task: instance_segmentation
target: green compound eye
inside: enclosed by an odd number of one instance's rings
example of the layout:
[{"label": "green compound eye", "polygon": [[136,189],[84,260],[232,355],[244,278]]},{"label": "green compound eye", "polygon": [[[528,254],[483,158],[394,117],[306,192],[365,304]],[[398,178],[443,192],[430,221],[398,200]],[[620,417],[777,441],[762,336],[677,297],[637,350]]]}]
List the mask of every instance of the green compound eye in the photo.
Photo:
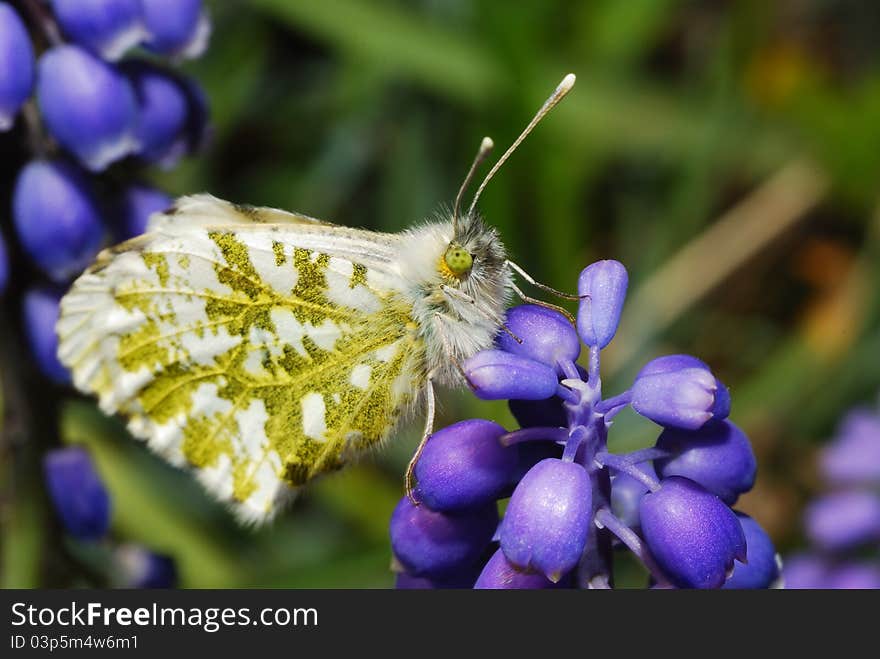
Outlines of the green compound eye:
[{"label": "green compound eye", "polygon": [[471,268],[473,264],[473,259],[470,253],[458,246],[450,246],[446,251],[444,259],[446,265],[454,275],[459,276],[466,274]]}]

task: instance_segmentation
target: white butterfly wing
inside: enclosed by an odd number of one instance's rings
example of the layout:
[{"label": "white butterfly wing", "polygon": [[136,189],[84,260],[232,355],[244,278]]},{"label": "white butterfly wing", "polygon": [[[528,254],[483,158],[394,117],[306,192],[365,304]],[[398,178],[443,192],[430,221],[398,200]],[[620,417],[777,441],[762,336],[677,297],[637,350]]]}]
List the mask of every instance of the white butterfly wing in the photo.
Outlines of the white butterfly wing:
[{"label": "white butterfly wing", "polygon": [[205,195],[181,199],[171,211],[151,219],[151,232],[101,254],[61,301],[59,358],[71,369],[76,387],[98,396],[103,411],[128,416],[130,430],[171,462],[194,467],[204,485],[217,497],[232,504],[241,518],[258,522],[270,517],[295,487],[320,474],[337,468],[360,452],[383,441],[403,409],[425,382],[425,350],[415,332],[405,286],[394,266],[398,237],[332,225],[282,211],[236,206]]}]

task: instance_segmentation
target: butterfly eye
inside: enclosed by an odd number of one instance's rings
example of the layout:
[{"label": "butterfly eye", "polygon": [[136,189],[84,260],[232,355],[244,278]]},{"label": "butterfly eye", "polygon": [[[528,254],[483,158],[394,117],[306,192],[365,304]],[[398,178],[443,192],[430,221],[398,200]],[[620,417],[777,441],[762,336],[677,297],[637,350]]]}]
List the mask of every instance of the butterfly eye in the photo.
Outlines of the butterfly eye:
[{"label": "butterfly eye", "polygon": [[459,246],[451,245],[447,250],[445,254],[444,259],[446,265],[453,275],[460,277],[469,272],[473,264],[473,259],[471,254]]}]

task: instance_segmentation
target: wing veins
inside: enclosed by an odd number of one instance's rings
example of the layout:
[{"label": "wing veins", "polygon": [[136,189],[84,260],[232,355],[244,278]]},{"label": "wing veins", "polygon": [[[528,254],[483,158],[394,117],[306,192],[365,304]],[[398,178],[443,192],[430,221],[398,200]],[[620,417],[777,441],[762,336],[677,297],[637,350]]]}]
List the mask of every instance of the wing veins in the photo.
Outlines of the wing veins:
[{"label": "wing veins", "polygon": [[[158,293],[186,297],[196,297],[215,300],[253,308],[257,308],[272,305],[283,307],[299,307],[313,311],[318,311],[339,320],[349,320],[356,314],[336,311],[340,307],[332,306],[325,307],[294,296],[286,296],[273,290],[264,292],[273,299],[261,302],[254,302],[248,299],[222,296],[181,289],[131,289],[114,295],[116,299],[144,294]],[[228,318],[232,320],[240,318],[241,314]]]},{"label": "wing veins", "polygon": [[[116,356],[116,360],[120,361],[125,359],[141,349],[154,345],[158,342],[166,339],[182,335],[188,332],[192,332],[197,329],[207,329],[227,324],[235,318],[227,318],[222,320],[203,324],[195,326],[189,326],[178,331],[167,333],[140,343],[120,353]],[[109,337],[115,334],[108,334]]]},{"label": "wing veins", "polygon": [[[186,379],[176,384],[170,389],[157,401],[148,407],[143,409],[143,412],[137,412],[141,414],[149,415],[162,405],[167,399],[182,387],[202,379],[206,379],[220,375],[226,375],[226,371],[222,370],[218,370],[209,373],[197,375]],[[142,387],[138,393],[144,389]]]}]

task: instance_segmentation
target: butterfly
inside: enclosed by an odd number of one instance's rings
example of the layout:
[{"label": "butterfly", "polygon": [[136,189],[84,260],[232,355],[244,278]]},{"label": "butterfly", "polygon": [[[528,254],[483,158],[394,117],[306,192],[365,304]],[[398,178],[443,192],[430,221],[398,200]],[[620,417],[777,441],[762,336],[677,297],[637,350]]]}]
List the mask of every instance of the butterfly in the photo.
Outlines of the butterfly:
[{"label": "butterfly", "polygon": [[71,371],[76,388],[97,396],[102,411],[127,417],[129,431],[174,465],[190,467],[210,494],[231,506],[241,522],[258,524],[271,518],[300,486],[319,475],[335,470],[385,441],[401,416],[422,401],[427,411],[422,441],[407,470],[407,491],[411,494],[413,468],[433,429],[434,384],[463,385],[462,361],[490,346],[503,326],[505,309],[513,292],[528,300],[513,282],[513,271],[538,284],[508,258],[497,231],[483,221],[475,206],[486,184],[533,127],[574,86],[574,74],[566,76],[518,138],[485,177],[467,211],[460,210],[462,197],[493,144],[485,137],[449,215],[396,234],[354,229],[281,210],[233,204],[206,194],[182,197],[167,211],[152,216],[145,234],[101,252],[62,299],[58,324],[59,358]]}]

